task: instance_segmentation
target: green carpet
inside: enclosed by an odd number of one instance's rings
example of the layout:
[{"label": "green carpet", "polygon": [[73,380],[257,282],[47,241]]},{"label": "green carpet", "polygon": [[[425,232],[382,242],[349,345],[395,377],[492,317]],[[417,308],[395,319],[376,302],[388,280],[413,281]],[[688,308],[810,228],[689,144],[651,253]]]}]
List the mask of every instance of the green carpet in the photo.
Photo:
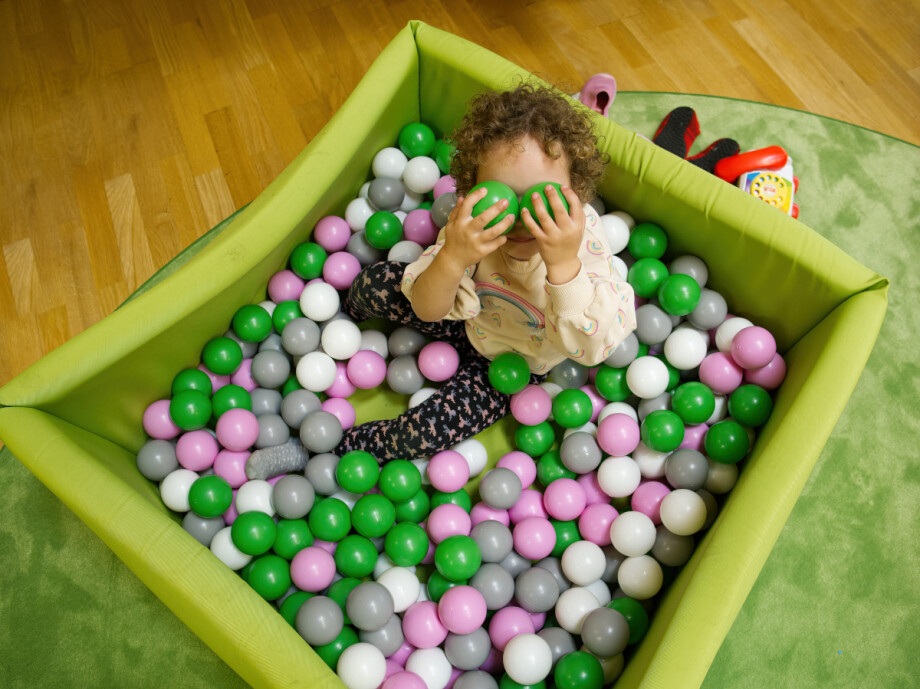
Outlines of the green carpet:
[{"label": "green carpet", "polygon": [[[920,499],[920,465],[910,441],[920,436],[920,422],[913,407],[920,398],[920,357],[914,352],[920,329],[909,295],[918,293],[916,241],[920,208],[920,148],[859,127],[797,111],[719,98],[669,94],[619,93],[610,116],[625,127],[650,137],[663,117],[678,104],[695,108],[702,131],[693,153],[720,137],[734,137],[745,150],[776,144],[785,147],[795,161],[801,220],[870,268],[891,279],[889,313],[867,367],[771,555],[710,670],[703,687],[888,687],[912,685],[919,673],[920,639],[915,610],[920,578],[920,528],[916,514]],[[4,449],[0,455],[0,544],[4,564],[0,574],[0,687],[238,687],[246,684],[186,628],[57,498]]]}]

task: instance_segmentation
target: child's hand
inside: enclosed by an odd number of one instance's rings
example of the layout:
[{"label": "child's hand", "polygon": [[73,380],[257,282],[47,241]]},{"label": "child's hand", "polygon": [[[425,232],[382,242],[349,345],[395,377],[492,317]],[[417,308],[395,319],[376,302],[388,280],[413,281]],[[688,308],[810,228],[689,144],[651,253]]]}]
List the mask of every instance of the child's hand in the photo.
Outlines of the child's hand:
[{"label": "child's hand", "polygon": [[473,217],[472,212],[474,207],[487,193],[487,189],[480,189],[465,198],[461,198],[452,211],[444,228],[446,242],[438,254],[444,259],[449,259],[452,265],[458,268],[461,272],[471,265],[475,264],[507,242],[503,235],[515,221],[513,214],[508,216],[489,228],[484,227],[508,207],[508,201],[504,199],[493,205],[477,216]]},{"label": "child's hand", "polygon": [[584,210],[580,200],[569,186],[562,186],[563,194],[570,207],[567,214],[555,188],[548,184],[545,193],[556,221],[551,217],[541,199],[535,193],[534,198],[535,219],[526,211],[522,211],[522,220],[535,239],[547,269],[547,279],[552,284],[563,284],[573,279],[579,272],[581,264],[578,254],[583,238],[586,221]]}]

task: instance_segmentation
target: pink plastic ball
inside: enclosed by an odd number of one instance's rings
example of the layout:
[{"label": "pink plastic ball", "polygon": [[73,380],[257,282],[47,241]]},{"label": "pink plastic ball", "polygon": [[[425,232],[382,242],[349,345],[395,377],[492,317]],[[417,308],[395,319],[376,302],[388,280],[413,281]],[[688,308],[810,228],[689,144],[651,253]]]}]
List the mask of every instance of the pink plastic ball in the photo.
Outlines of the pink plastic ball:
[{"label": "pink plastic ball", "polygon": [[217,455],[213,465],[215,474],[227,480],[232,488],[238,488],[248,480],[245,471],[246,462],[251,453],[247,452],[239,452],[227,450],[221,450]]},{"label": "pink plastic ball", "polygon": [[414,646],[404,639],[398,650],[393,654],[389,658],[403,666],[405,666],[405,664],[412,652],[417,649]]},{"label": "pink plastic ball", "polygon": [[257,418],[252,412],[241,408],[233,408],[223,413],[219,418],[216,425],[217,439],[224,448],[233,451],[242,451],[247,450],[256,442],[259,432],[259,426]]},{"label": "pink plastic ball", "polygon": [[[434,564],[434,555],[436,548],[435,543],[429,539],[429,543],[428,550],[425,556],[420,564],[426,565],[430,565]],[[423,523],[422,527],[427,529],[425,523]]]},{"label": "pink plastic ball", "polygon": [[351,236],[351,230],[345,219],[335,216],[326,216],[319,221],[313,230],[312,239],[321,246],[328,252],[333,252],[345,249]]},{"label": "pink plastic ball", "polygon": [[421,601],[413,604],[404,612],[402,624],[403,633],[406,640],[417,648],[433,648],[444,642],[449,630],[444,626],[439,617],[437,604],[430,601]]},{"label": "pink plastic ball", "polygon": [[753,369],[760,368],[769,364],[777,352],[777,346],[774,338],[770,332],[764,328],[757,326],[752,326],[743,329],[736,333],[731,343],[731,356],[738,365],[745,369]]},{"label": "pink plastic ball", "polygon": [[252,376],[251,370],[252,362],[252,358],[245,358],[238,369],[230,376],[230,380],[231,384],[240,386],[248,392],[252,392],[258,385]]},{"label": "pink plastic ball", "polygon": [[518,450],[514,450],[503,455],[496,464],[497,467],[506,468],[515,473],[521,481],[522,488],[526,489],[530,487],[536,479],[537,473],[536,463],[533,458],[523,452]]},{"label": "pink plastic ball", "polygon": [[309,592],[320,592],[331,584],[336,572],[334,559],[331,554],[316,546],[310,546],[299,551],[291,561],[290,572],[293,583],[302,590]]},{"label": "pink plastic ball", "polygon": [[657,525],[661,523],[660,516],[660,505],[665,496],[671,492],[669,487],[663,483],[658,481],[648,481],[641,484],[632,495],[631,502],[631,506],[633,510],[645,514]]},{"label": "pink plastic ball", "polygon": [[348,429],[355,425],[356,419],[356,411],[354,406],[346,399],[339,397],[331,397],[322,402],[321,406],[322,410],[331,413],[338,419],[341,424],[343,429]]},{"label": "pink plastic ball", "polygon": [[480,502],[473,505],[470,514],[472,526],[484,521],[493,520],[497,521],[506,526],[510,526],[510,518],[507,510],[494,508],[484,503]]},{"label": "pink plastic ball", "polygon": [[520,423],[526,425],[537,425],[548,419],[552,410],[552,401],[548,392],[543,388],[537,385],[528,385],[522,390],[512,395],[510,402],[510,410],[513,417]]},{"label": "pink plastic ball", "polygon": [[500,651],[504,651],[505,646],[514,637],[520,634],[530,634],[535,633],[534,621],[528,612],[519,607],[509,606],[497,611],[493,616],[490,622],[488,631],[494,647]]},{"label": "pink plastic ball", "polygon": [[608,403],[599,393],[594,385],[584,385],[579,388],[588,395],[592,405],[592,414],[590,420],[592,423],[596,423],[600,413],[604,406]]},{"label": "pink plastic ball", "polygon": [[504,671],[502,653],[493,645],[485,662],[478,668],[493,675],[498,675]]},{"label": "pink plastic ball", "polygon": [[405,239],[413,241],[424,247],[430,246],[435,243],[439,231],[433,220],[430,210],[426,209],[414,209],[408,213],[403,223],[403,234]]},{"label": "pink plastic ball", "polygon": [[[427,685],[423,679],[417,674],[413,672],[402,670],[390,675],[384,682],[380,689],[427,689]],[[392,657],[387,659],[388,663],[392,660]]]},{"label": "pink plastic ball", "polygon": [[142,424],[144,429],[148,436],[155,439],[171,439],[177,436],[181,430],[172,420],[169,414],[170,399],[156,400],[148,406],[143,413]]},{"label": "pink plastic ball", "polygon": [[179,462],[184,468],[199,472],[210,468],[214,463],[219,451],[219,447],[217,441],[211,433],[206,430],[189,431],[180,436],[176,445],[176,456]]},{"label": "pink plastic ball", "polygon": [[484,624],[487,613],[487,606],[484,596],[475,588],[468,585],[458,585],[447,590],[442,596],[438,604],[438,614],[441,621],[448,631],[455,634],[470,634]]},{"label": "pink plastic ball", "polygon": [[329,397],[336,398],[346,398],[353,394],[356,390],[356,386],[350,379],[347,372],[347,364],[343,361],[335,361],[335,368],[336,371],[333,383],[324,391]]},{"label": "pink plastic ball", "polygon": [[456,192],[456,182],[452,176],[448,175],[444,175],[436,182],[432,191],[433,197],[435,200],[444,193]]},{"label": "pink plastic ball", "polygon": [[346,372],[351,383],[357,388],[366,390],[376,388],[386,379],[387,368],[385,359],[375,351],[369,350],[360,350],[349,359],[346,365]]},{"label": "pink plastic ball", "polygon": [[618,515],[618,511],[608,503],[598,503],[587,506],[579,519],[578,526],[579,532],[584,539],[603,547],[611,544],[610,531],[610,525]]},{"label": "pink plastic ball", "polygon": [[539,613],[529,613],[532,619],[534,624],[535,632],[539,632],[544,626],[546,621],[547,615],[544,611]]},{"label": "pink plastic ball", "polygon": [[767,390],[772,390],[778,387],[784,380],[786,373],[786,365],[782,356],[777,353],[773,357],[769,363],[761,368],[745,370],[744,375],[745,382],[755,384],[760,386]]},{"label": "pink plastic ball", "polygon": [[283,270],[274,274],[270,279],[268,283],[267,292],[270,299],[276,303],[293,300],[298,300],[304,287],[304,281],[291,270]]},{"label": "pink plastic ball", "polygon": [[469,536],[472,526],[470,515],[460,506],[450,503],[445,503],[433,508],[427,520],[427,530],[430,537],[435,543],[439,543],[449,536],[456,535]]},{"label": "pink plastic ball", "polygon": [[618,413],[607,415],[598,425],[597,436],[597,441],[602,450],[611,456],[626,456],[635,450],[641,440],[639,424],[629,415]]},{"label": "pink plastic ball", "polygon": [[537,517],[529,517],[522,520],[514,526],[512,533],[514,549],[523,557],[533,560],[539,560],[550,555],[556,543],[556,532],[548,518]]},{"label": "pink plastic ball", "polygon": [[227,526],[231,526],[235,520],[240,515],[236,507],[236,499],[238,491],[239,490],[235,489],[232,492],[232,499],[230,507],[222,514],[222,518]]},{"label": "pink plastic ball", "polygon": [[743,369],[727,354],[720,352],[713,352],[705,357],[699,367],[699,375],[700,381],[707,385],[717,394],[729,394],[741,384],[743,377]]},{"label": "pink plastic ball", "polygon": [[212,372],[202,364],[197,368],[208,376],[212,385],[212,393],[231,383],[230,382],[230,375],[219,375]]},{"label": "pink plastic ball", "polygon": [[454,492],[461,489],[470,478],[470,468],[468,462],[460,453],[453,450],[445,450],[434,454],[428,462],[427,473],[432,485],[437,490],[448,493]]},{"label": "pink plastic ball", "polygon": [[704,423],[699,425],[685,426],[685,430],[683,439],[678,449],[682,449],[687,448],[703,452],[703,445],[706,432],[710,426]]},{"label": "pink plastic ball", "polygon": [[435,382],[442,382],[452,377],[457,370],[459,363],[459,355],[456,349],[447,342],[439,341],[433,341],[422,348],[418,355],[418,367],[421,373],[429,380]]},{"label": "pink plastic ball", "polygon": [[587,506],[599,503],[607,503],[611,498],[604,493],[599,484],[596,471],[580,475],[575,480],[581,485],[585,492]]},{"label": "pink plastic ball", "polygon": [[560,478],[551,482],[544,492],[544,506],[551,517],[559,520],[566,521],[577,519],[584,510],[587,504],[587,500],[584,489],[576,480],[568,478]]},{"label": "pink plastic ball", "polygon": [[543,504],[543,496],[540,491],[533,489],[524,489],[521,494],[518,500],[507,512],[512,523],[516,524],[529,517],[536,517],[547,518],[548,516]]},{"label": "pink plastic ball", "polygon": [[338,544],[336,542],[326,541],[318,539],[315,539],[314,543],[314,547],[319,548],[324,551],[334,556],[336,549]]},{"label": "pink plastic ball", "polygon": [[329,255],[323,265],[323,279],[337,289],[341,290],[349,288],[362,268],[357,257],[346,251],[339,251]]}]

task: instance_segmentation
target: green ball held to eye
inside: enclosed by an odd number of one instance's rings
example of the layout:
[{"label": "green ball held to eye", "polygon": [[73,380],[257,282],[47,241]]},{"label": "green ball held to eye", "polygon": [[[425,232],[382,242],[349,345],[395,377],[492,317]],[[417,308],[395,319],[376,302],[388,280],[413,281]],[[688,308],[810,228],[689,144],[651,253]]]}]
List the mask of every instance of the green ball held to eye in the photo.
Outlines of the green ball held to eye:
[{"label": "green ball held to eye", "polygon": [[547,186],[551,186],[555,188],[566,212],[569,213],[569,205],[562,193],[561,185],[554,182],[541,182],[528,189],[523,195],[520,206],[522,212],[527,209],[534,221],[539,225],[540,223],[534,208],[533,195],[538,194],[551,218],[555,221],[555,216],[545,191]]},{"label": "green ball held to eye", "polygon": [[509,186],[497,181],[489,180],[475,185],[470,191],[470,195],[485,187],[487,191],[486,196],[474,205],[472,212],[473,217],[478,216],[492,206],[504,199],[508,201],[508,207],[484,227],[489,228],[500,222],[509,215],[514,217],[518,216],[519,206],[517,196]]}]

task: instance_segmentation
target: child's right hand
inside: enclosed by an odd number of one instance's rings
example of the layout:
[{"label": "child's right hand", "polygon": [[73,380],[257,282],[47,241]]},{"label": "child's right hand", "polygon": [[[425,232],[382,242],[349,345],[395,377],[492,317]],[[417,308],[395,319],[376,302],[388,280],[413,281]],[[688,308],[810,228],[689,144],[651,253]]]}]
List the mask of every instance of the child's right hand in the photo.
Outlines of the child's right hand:
[{"label": "child's right hand", "polygon": [[485,227],[508,207],[508,201],[503,199],[476,216],[472,215],[473,208],[487,193],[487,189],[480,189],[466,197],[461,197],[449,216],[448,221],[444,228],[445,242],[438,255],[444,260],[449,260],[451,264],[462,272],[471,265],[475,264],[507,242],[504,233],[515,223],[515,216],[509,215],[490,228]]}]

